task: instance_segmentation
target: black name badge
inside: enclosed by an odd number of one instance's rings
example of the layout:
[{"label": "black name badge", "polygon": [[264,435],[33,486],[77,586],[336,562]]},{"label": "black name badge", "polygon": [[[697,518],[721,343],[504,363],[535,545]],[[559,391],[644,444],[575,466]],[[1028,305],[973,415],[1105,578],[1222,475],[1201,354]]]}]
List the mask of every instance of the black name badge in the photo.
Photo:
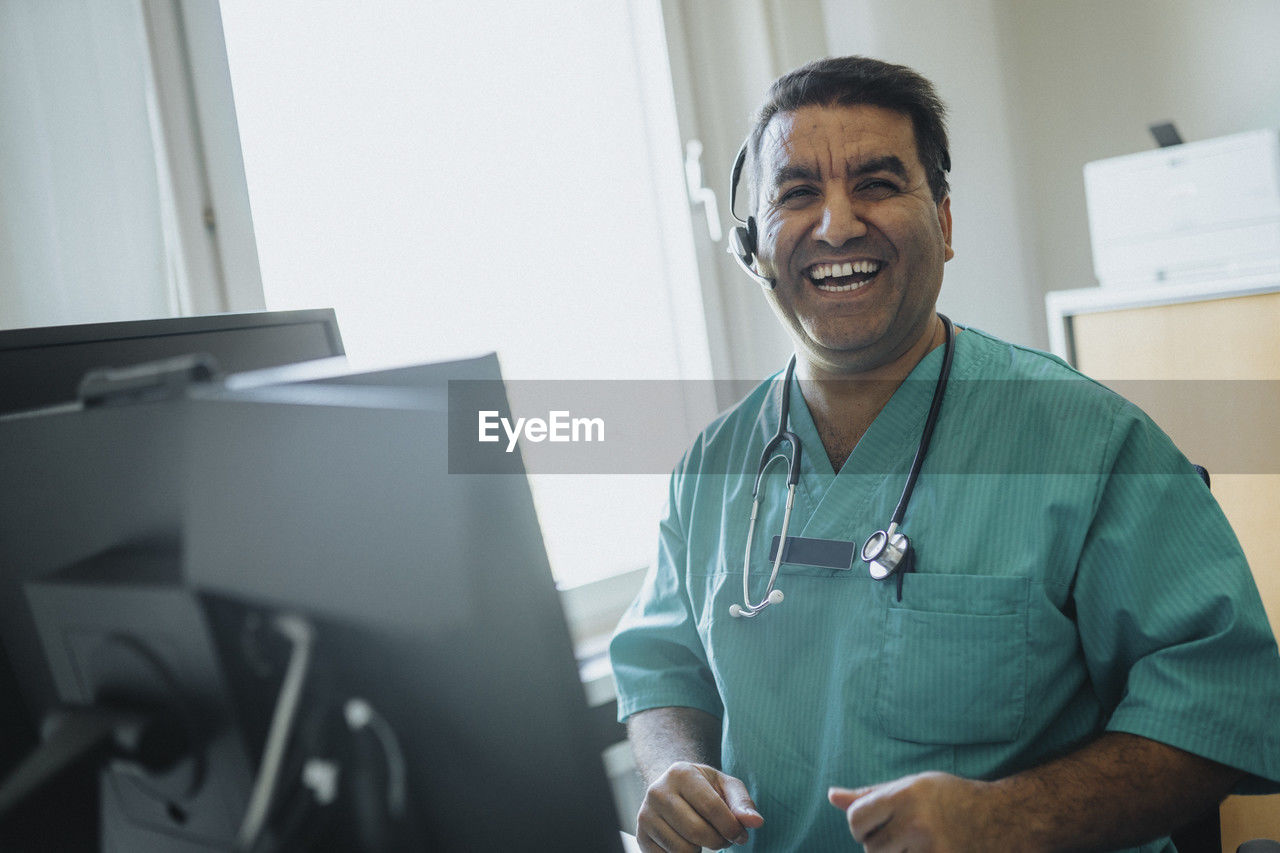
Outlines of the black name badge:
[{"label": "black name badge", "polygon": [[[856,543],[844,541],[788,536],[783,555],[783,562],[795,565],[800,565],[837,570],[850,570],[858,547]],[[769,556],[770,561],[775,560],[781,536],[774,535]]]}]

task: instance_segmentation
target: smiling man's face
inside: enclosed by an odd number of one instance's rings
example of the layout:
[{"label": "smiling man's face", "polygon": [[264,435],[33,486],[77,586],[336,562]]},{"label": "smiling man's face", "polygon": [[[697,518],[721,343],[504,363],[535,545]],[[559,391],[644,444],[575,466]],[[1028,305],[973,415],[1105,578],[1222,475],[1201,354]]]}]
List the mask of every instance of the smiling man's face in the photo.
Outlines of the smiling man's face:
[{"label": "smiling man's face", "polygon": [[813,375],[858,375],[894,363],[932,330],[945,260],[952,258],[949,198],[934,202],[916,148],[912,123],[908,116],[873,105],[806,107],[773,116],[763,135],[758,162],[758,269],[777,283],[768,297]]}]

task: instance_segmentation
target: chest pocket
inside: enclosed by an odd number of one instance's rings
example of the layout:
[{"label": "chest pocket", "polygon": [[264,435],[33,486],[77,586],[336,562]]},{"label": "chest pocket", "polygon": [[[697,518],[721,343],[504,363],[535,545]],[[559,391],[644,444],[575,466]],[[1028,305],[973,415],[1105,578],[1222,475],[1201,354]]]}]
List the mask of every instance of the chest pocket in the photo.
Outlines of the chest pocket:
[{"label": "chest pocket", "polygon": [[1029,583],[1026,578],[927,574],[906,576],[901,603],[891,594],[885,617],[874,708],[884,734],[899,740],[930,744],[969,744],[1015,741],[1026,715],[1029,645],[1027,600]]}]

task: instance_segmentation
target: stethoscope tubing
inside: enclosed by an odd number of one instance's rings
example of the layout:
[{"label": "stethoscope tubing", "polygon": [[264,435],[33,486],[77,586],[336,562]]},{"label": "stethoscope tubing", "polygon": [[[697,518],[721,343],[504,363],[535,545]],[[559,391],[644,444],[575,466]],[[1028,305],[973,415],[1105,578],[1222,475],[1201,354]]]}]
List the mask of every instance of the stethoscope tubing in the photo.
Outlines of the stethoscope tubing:
[{"label": "stethoscope tubing", "polygon": [[[771,603],[782,601],[782,593],[774,588],[784,553],[796,488],[800,478],[802,444],[798,437],[787,429],[788,421],[790,387],[796,364],[796,357],[793,353],[786,368],[781,399],[781,411],[777,431],[762,450],[752,493],[752,506],[744,558],[743,587],[743,605],[731,605],[731,615],[752,618]],[[781,457],[773,455],[784,442],[791,445],[787,482],[788,490],[780,539],[764,598],[758,603],[752,603],[749,588],[749,571],[750,557],[760,500],[759,493],[764,474],[772,463]]]},{"label": "stethoscope tubing", "polygon": [[944,315],[938,314],[943,323],[945,337],[944,344],[943,363],[936,383],[920,441],[902,494],[890,521],[890,526],[894,533],[902,521],[932,439],[949,379],[954,353],[954,336],[952,322]]},{"label": "stethoscope tubing", "polygon": [[[794,496],[800,477],[802,446],[798,436],[788,430],[790,388],[796,364],[794,353],[788,363],[784,376],[777,430],[761,452],[752,494],[752,507],[747,535],[743,569],[743,604],[731,604],[730,613],[735,617],[754,617],[771,604],[779,603],[784,597],[782,591],[774,588],[785,551]],[[749,586],[749,572],[751,551],[760,501],[760,485],[769,466],[780,457],[773,455],[785,441],[792,446],[787,480],[788,490],[781,532],[764,597],[757,603],[752,603]],[[872,577],[881,580],[896,572],[896,565],[886,570],[889,574],[878,574],[873,563],[886,544],[901,540],[904,549],[910,547],[905,537],[897,535],[928,451],[939,416],[948,383],[954,355],[954,331],[952,322],[945,315],[937,314],[943,323],[945,337],[943,359],[920,440],[903,491],[887,528],[872,534],[863,546],[862,558],[872,568]],[[867,556],[872,540],[879,540],[882,544],[875,554]]]}]

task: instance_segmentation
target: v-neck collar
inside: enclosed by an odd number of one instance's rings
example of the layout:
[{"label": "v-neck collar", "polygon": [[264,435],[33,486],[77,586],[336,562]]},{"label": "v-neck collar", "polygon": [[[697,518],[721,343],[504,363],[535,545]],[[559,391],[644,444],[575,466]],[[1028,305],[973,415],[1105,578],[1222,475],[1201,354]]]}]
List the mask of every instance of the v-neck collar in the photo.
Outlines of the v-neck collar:
[{"label": "v-neck collar", "polygon": [[[789,416],[791,427],[802,443],[801,482],[797,490],[798,520],[805,519],[800,535],[832,536],[831,522],[836,521],[842,527],[852,529],[855,518],[871,499],[893,485],[887,481],[896,476],[901,479],[915,454],[943,359],[944,347],[940,346],[926,354],[897,389],[853,449],[838,476],[832,467],[797,379],[792,379]],[[962,334],[957,334],[955,344],[957,349],[956,362],[960,361]],[[952,379],[958,372],[953,364]],[[833,488],[838,480],[841,488]]]},{"label": "v-neck collar", "polygon": [[[842,470],[865,473],[875,469],[887,450],[901,443],[903,433],[914,427],[921,429],[935,388],[944,353],[944,346],[938,346],[925,355],[895,391],[851,452]],[[832,467],[800,385],[800,380],[793,376],[791,388],[790,416],[793,431],[799,436],[806,449],[802,461],[810,472],[829,479],[837,473]],[[806,450],[814,445],[814,452]],[[956,347],[960,343],[957,334]]]}]

